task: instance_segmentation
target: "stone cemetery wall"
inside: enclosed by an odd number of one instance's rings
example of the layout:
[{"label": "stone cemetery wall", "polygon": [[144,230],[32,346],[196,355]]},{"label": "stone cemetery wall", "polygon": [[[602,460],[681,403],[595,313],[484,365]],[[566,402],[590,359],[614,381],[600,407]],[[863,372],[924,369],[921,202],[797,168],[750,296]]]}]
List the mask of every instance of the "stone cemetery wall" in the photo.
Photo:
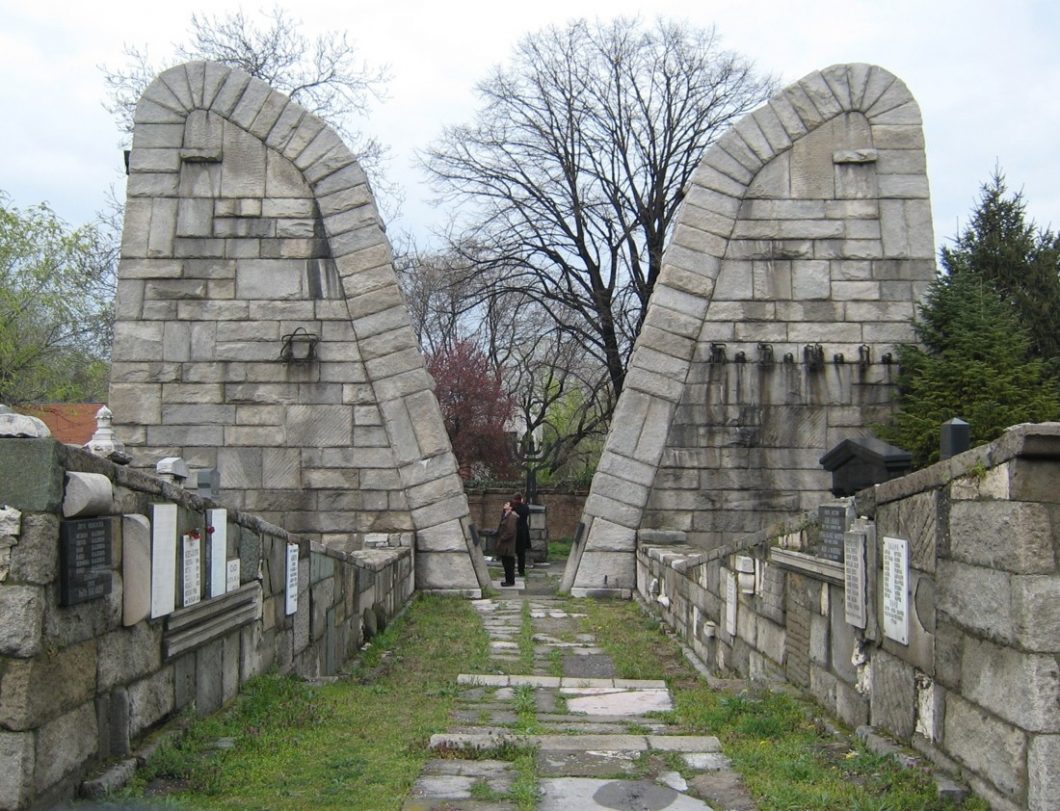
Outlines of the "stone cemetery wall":
[{"label": "stone cemetery wall", "polygon": [[893,345],[914,340],[909,321],[916,302],[935,273],[934,248],[920,111],[905,85],[882,68],[852,63],[812,73],[745,118],[708,150],[690,184],[650,302],[583,519],[589,533],[582,552],[572,557],[563,585],[576,593],[629,593],[635,586],[634,553],[637,529],[681,530],[694,546],[710,549],[749,537],[772,522],[807,509],[828,492],[829,479],[817,460],[842,439],[863,435],[889,411],[895,370]]},{"label": "stone cemetery wall", "polygon": [[193,470],[218,471],[222,502],[329,545],[361,544],[366,535],[416,532],[418,588],[476,594],[488,580],[484,565],[476,567],[465,496],[445,429],[394,273],[391,251],[365,175],[352,154],[329,126],[262,82],[218,64],[194,62],[165,71],[145,92],[136,110],[119,272],[110,398],[117,433],[140,468],[151,469],[161,457],[182,457]]},{"label": "stone cemetery wall", "polygon": [[247,679],[267,671],[293,672],[306,676],[332,674],[373,633],[406,605],[413,592],[413,551],[409,546],[349,551],[300,538],[247,513],[224,509],[177,486],[46,439],[0,439],[0,808],[47,807],[71,799],[86,770],[108,758],[127,758],[136,739],[176,713],[193,706],[198,713],[210,713],[234,697]]},{"label": "stone cemetery wall", "polygon": [[[686,543],[681,532],[647,534],[638,551],[638,590],[673,629],[711,666],[755,678],[785,680],[809,691],[821,704],[851,726],[873,725],[960,776],[995,809],[1060,809],[1060,423],[1016,427],[994,443],[860,493],[856,499],[827,505],[818,513],[761,535],[749,542],[705,551]],[[840,560],[828,553],[830,519],[839,516]]]}]

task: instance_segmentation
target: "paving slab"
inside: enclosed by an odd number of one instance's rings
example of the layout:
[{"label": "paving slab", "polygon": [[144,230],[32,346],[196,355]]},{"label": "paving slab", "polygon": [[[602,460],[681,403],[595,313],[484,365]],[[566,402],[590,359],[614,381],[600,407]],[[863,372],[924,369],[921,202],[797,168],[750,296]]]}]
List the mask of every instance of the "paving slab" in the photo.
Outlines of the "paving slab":
[{"label": "paving slab", "polygon": [[615,688],[608,691],[600,691],[586,695],[575,689],[562,689],[561,694],[568,695],[567,707],[570,713],[583,713],[589,715],[642,715],[650,712],[667,711],[674,709],[668,690],[622,690]]},{"label": "paving slab", "polygon": [[562,811],[600,809],[617,811],[713,811],[710,806],[695,798],[682,794],[667,786],[647,781],[631,780],[607,780],[591,778],[546,778],[539,783],[541,792],[540,811]]},{"label": "paving slab", "polygon": [[565,677],[584,678],[613,678],[615,674],[615,667],[612,658],[605,654],[596,654],[592,653],[576,654],[567,653],[562,659],[562,670]]},{"label": "paving slab", "polygon": [[639,751],[613,751],[567,752],[553,751],[539,752],[536,759],[538,776],[592,777],[614,778],[624,774],[632,775],[638,771]]}]

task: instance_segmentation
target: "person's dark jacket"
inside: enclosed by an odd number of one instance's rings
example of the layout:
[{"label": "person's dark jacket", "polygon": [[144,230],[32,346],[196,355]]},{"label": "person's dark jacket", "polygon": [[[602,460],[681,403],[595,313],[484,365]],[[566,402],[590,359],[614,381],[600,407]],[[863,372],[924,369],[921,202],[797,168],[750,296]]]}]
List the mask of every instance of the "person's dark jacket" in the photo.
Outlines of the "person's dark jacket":
[{"label": "person's dark jacket", "polygon": [[502,517],[498,530],[495,547],[495,553],[497,557],[514,557],[516,553],[517,521],[517,517],[514,512],[510,511]]},{"label": "person's dark jacket", "polygon": [[517,524],[516,551],[524,551],[530,549],[531,546],[529,524],[530,508],[524,501],[513,504],[512,509],[517,516]]}]

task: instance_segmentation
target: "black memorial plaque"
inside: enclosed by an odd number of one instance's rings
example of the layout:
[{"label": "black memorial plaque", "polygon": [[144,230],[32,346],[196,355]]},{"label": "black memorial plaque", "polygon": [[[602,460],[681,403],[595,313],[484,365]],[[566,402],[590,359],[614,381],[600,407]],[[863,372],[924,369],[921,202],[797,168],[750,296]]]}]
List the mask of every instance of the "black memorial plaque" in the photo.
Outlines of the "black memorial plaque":
[{"label": "black memorial plaque", "polygon": [[60,532],[61,571],[60,584],[60,606],[70,606],[106,596],[111,591],[111,520],[104,518],[62,521]]},{"label": "black memorial plaque", "polygon": [[848,513],[846,505],[820,505],[818,510],[821,527],[821,538],[820,545],[817,551],[817,556],[829,560],[840,563],[844,562],[844,537],[848,527],[847,517]]}]

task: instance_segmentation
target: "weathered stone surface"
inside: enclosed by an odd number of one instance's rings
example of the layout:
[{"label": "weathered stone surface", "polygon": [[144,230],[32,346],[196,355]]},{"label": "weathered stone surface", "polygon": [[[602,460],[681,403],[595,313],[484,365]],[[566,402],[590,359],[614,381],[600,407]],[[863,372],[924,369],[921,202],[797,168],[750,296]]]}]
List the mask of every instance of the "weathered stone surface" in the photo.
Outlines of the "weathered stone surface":
[{"label": "weathered stone surface", "polygon": [[130,737],[137,736],[172,712],[175,707],[175,688],[174,671],[172,667],[166,667],[161,670],[128,686],[129,704],[129,729]]},{"label": "weathered stone surface", "polygon": [[43,626],[44,600],[44,592],[42,588],[33,586],[7,585],[0,585],[0,615],[5,619],[0,625],[0,654],[18,657],[29,657],[37,655],[41,649]]},{"label": "weathered stone surface", "polygon": [[[9,580],[16,582],[38,585],[46,585],[55,581],[58,572],[59,550],[59,517],[48,513],[34,513],[25,515],[22,519],[21,535],[10,549],[10,565]],[[0,530],[0,548],[4,545],[3,540],[5,533]],[[14,541],[14,536],[8,536]]]},{"label": "weathered stone surface", "polygon": [[967,698],[1024,730],[1032,732],[1060,733],[1060,668],[1054,655],[1028,655],[1018,650],[966,637],[962,654],[961,682],[962,694]]},{"label": "weathered stone surface", "polygon": [[70,472],[66,474],[66,483],[63,504],[63,518],[73,518],[97,516],[112,512],[113,497],[111,483],[108,477],[102,474]]},{"label": "weathered stone surface", "polygon": [[57,715],[92,699],[95,694],[97,650],[95,639],[52,654],[25,660],[14,660],[8,663],[0,680],[0,726],[12,730],[29,730],[38,728]]},{"label": "weathered stone surface", "polygon": [[950,508],[950,550],[954,558],[971,564],[1023,574],[1046,574],[1056,571],[1052,541],[1053,533],[1048,506],[1041,504],[1018,502],[1003,502],[955,501]]},{"label": "weathered stone surface", "polygon": [[982,633],[999,640],[1011,640],[1013,632],[1011,585],[1011,574],[944,560],[939,562],[937,578],[938,584],[936,599],[938,610],[946,614],[950,620],[970,630]]},{"label": "weathered stone surface", "polygon": [[1056,768],[1060,760],[1060,735],[1041,735],[1032,738],[1028,751],[1027,765],[1028,777],[1028,810],[1033,811],[1044,811],[1060,807],[1060,769]]},{"label": "weathered stone surface", "polygon": [[87,702],[78,708],[52,721],[41,728],[37,734],[34,782],[36,792],[43,792],[77,769],[97,751],[97,722],[93,702]]},{"label": "weathered stone surface", "polygon": [[985,777],[999,791],[1010,799],[1018,800],[1022,783],[1023,766],[1027,752],[1027,737],[1018,729],[995,719],[974,705],[951,693],[947,696],[944,735],[944,742],[949,753],[974,772]]},{"label": "weathered stone surface", "polygon": [[915,685],[913,668],[906,663],[881,651],[876,651],[872,659],[872,679],[871,718],[873,725],[883,727],[900,739],[906,740],[911,737],[915,726]]},{"label": "weathered stone surface", "polygon": [[16,508],[23,512],[57,512],[61,503],[63,491],[62,470],[58,463],[58,446],[52,439],[20,439],[8,438],[0,442],[0,471],[18,471],[19,475],[0,475],[0,503]]},{"label": "weathered stone surface", "polygon": [[6,765],[0,772],[0,806],[7,808],[20,808],[32,797],[33,787],[33,776],[35,769],[35,755],[34,736],[33,732],[15,733],[0,731],[0,761]]}]

